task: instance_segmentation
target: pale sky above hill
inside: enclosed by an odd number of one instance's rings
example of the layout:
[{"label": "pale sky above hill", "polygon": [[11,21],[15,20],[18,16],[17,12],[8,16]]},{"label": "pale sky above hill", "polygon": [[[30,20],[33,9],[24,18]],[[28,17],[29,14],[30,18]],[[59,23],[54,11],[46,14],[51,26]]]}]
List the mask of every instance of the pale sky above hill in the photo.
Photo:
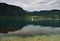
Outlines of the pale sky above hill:
[{"label": "pale sky above hill", "polygon": [[7,4],[15,5],[21,7],[25,10],[30,11],[34,11],[47,10],[56,9],[60,9],[60,0],[0,0],[0,2],[9,3]]}]

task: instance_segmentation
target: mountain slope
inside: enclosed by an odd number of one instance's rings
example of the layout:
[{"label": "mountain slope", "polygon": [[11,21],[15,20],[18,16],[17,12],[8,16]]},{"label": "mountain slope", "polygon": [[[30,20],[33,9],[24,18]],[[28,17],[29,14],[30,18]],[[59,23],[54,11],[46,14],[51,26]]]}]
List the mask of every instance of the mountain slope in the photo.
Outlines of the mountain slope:
[{"label": "mountain slope", "polygon": [[13,5],[9,5],[5,3],[0,3],[0,16],[16,16],[22,14],[24,13],[22,12],[26,12],[20,7],[14,6]]}]

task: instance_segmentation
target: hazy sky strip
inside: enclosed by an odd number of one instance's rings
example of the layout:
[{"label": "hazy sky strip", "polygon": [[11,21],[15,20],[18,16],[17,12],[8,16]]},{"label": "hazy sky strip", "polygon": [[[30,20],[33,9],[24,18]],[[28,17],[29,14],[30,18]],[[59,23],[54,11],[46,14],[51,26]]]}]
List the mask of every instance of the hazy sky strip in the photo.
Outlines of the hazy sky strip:
[{"label": "hazy sky strip", "polygon": [[34,11],[47,10],[56,9],[60,9],[60,0],[0,0],[0,2],[3,2],[14,5],[21,7],[26,10],[29,11]]}]

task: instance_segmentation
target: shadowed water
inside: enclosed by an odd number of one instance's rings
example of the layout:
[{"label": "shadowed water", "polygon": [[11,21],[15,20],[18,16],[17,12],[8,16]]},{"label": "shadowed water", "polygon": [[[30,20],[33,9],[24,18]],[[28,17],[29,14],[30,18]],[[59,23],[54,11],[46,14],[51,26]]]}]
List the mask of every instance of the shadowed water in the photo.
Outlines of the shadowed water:
[{"label": "shadowed water", "polygon": [[60,28],[54,27],[56,28],[49,27],[51,26],[47,27],[36,25],[26,25],[28,26],[24,26],[21,30],[14,31],[12,32],[8,32],[8,34],[6,34],[0,33],[0,35],[25,35],[23,36],[28,35],[45,35],[56,34],[60,34]]}]

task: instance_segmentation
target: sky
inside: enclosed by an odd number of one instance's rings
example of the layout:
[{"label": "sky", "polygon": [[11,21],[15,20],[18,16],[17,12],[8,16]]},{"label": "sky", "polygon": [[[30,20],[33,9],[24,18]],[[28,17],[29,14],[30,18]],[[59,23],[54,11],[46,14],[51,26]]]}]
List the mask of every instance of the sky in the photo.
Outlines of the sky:
[{"label": "sky", "polygon": [[24,10],[29,11],[37,11],[46,10],[59,9],[60,9],[60,0],[0,0],[0,2],[3,2],[9,4],[18,6],[23,8]]}]

